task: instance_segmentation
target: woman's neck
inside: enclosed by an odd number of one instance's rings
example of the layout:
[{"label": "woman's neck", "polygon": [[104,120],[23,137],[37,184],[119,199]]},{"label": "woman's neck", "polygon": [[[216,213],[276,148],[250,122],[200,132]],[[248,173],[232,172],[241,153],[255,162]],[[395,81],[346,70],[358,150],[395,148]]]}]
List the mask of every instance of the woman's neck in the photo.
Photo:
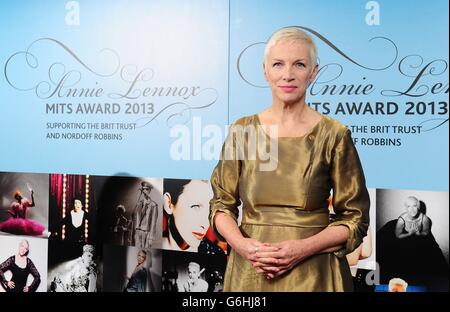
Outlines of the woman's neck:
[{"label": "woman's neck", "polygon": [[412,216],[409,214],[407,214],[409,221],[415,221],[420,218],[421,214],[420,211],[416,216]]},{"label": "woman's neck", "polygon": [[293,122],[296,123],[300,123],[305,122],[309,113],[309,108],[304,101],[299,102],[294,104],[289,104],[287,103],[274,101],[271,106],[267,111],[271,116],[274,122],[280,124]]}]

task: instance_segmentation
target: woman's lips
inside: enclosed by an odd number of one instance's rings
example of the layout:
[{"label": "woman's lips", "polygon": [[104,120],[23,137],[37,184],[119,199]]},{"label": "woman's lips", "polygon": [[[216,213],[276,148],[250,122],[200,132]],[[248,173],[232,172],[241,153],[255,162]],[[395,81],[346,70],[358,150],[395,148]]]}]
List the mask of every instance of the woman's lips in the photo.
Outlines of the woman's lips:
[{"label": "woman's lips", "polygon": [[281,89],[285,92],[289,93],[294,91],[297,87],[295,86],[280,86]]},{"label": "woman's lips", "polygon": [[195,237],[197,240],[202,240],[205,235],[205,233],[197,232],[192,232],[192,233]]}]

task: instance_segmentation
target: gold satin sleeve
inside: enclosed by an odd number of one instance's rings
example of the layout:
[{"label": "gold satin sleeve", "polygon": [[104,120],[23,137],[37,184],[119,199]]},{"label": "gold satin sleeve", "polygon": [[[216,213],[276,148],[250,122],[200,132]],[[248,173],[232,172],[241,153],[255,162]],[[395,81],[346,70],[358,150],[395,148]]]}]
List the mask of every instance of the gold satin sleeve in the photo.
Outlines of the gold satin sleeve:
[{"label": "gold satin sleeve", "polygon": [[349,228],[349,237],[344,248],[335,252],[335,256],[342,257],[356,249],[362,242],[363,237],[367,236],[367,231],[369,224],[369,214],[370,200],[366,185],[363,171],[357,151],[355,147],[349,130],[347,129],[337,145],[333,157],[331,167],[331,176],[333,191],[333,208],[336,215],[336,220],[328,225],[331,226],[343,225]]},{"label": "gold satin sleeve", "polygon": [[237,148],[235,135],[233,135],[234,131],[234,125],[230,125],[229,133],[222,148],[220,159],[213,172],[210,181],[214,195],[210,202],[210,211],[209,216],[210,226],[219,239],[225,241],[216,228],[214,221],[215,216],[219,213],[224,213],[232,217],[237,222],[239,213],[238,206],[240,205],[239,192],[239,179],[241,171],[241,162],[236,156]]}]

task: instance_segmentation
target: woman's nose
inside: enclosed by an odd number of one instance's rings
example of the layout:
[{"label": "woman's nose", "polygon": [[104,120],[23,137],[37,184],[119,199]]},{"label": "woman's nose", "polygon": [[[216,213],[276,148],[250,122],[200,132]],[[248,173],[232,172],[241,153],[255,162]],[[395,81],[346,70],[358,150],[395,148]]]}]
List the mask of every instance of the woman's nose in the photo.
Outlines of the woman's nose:
[{"label": "woman's nose", "polygon": [[285,65],[287,66],[284,66],[284,69],[282,74],[284,75],[282,76],[285,81],[290,81],[294,79],[293,74],[292,68],[293,67]]}]

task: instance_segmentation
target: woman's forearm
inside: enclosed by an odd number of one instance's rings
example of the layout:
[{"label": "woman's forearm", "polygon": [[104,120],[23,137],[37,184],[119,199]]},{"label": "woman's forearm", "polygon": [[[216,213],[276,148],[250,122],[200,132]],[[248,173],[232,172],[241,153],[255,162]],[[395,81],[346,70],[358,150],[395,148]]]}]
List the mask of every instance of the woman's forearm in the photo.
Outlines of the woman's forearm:
[{"label": "woman's forearm", "polygon": [[243,236],[235,220],[230,216],[224,213],[218,212],[214,218],[214,223],[217,230],[220,234],[227,242],[232,248],[236,248],[236,244],[238,244],[239,240],[243,238]]},{"label": "woman's forearm", "polygon": [[400,239],[405,238],[411,236],[411,233],[399,233],[401,234],[396,234],[396,237]]},{"label": "woman's forearm", "polygon": [[323,230],[317,234],[303,240],[303,243],[305,243],[307,252],[310,257],[316,254],[334,252],[340,250],[346,243],[349,237],[349,229],[343,225],[339,225],[335,226],[328,227]]}]

